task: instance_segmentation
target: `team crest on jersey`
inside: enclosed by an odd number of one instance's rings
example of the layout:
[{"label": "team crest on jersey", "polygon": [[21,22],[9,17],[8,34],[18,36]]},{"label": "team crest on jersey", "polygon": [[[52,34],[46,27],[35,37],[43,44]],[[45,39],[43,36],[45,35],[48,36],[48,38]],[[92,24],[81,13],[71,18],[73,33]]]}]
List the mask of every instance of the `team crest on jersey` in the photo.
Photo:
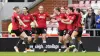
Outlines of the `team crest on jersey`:
[{"label": "team crest on jersey", "polygon": [[39,16],[39,18],[45,18],[45,16]]}]

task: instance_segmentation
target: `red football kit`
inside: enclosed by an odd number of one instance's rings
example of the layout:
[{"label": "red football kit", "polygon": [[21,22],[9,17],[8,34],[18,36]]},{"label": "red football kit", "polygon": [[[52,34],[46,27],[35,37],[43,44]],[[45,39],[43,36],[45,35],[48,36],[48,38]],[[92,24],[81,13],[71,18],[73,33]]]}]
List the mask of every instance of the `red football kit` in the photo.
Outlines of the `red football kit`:
[{"label": "red football kit", "polygon": [[[66,24],[65,24],[60,21],[58,21],[59,27],[58,29],[61,30],[66,30]],[[60,13],[60,14],[56,16],[56,19],[66,19],[65,13]]]},{"label": "red football kit", "polygon": [[75,26],[73,25],[77,24],[75,22],[76,16],[73,14],[75,13],[71,14],[68,14],[67,17],[68,21],[72,20],[74,22],[71,24],[67,24],[67,28],[66,26],[67,30],[71,30],[71,31],[75,29]]},{"label": "red football kit", "polygon": [[41,13],[37,12],[35,13],[33,13],[33,15],[36,19],[36,21],[38,25],[37,29],[38,28],[47,28],[46,24],[46,20],[48,16],[49,18],[49,14],[44,12],[45,13]]},{"label": "red football kit", "polygon": [[32,30],[30,23],[33,21],[34,21],[34,19],[32,15],[30,14],[26,14],[28,15],[21,14],[20,17],[24,24],[28,26],[26,27],[22,26],[21,28],[24,30]]},{"label": "red football kit", "polygon": [[77,27],[82,27],[82,26],[81,22],[82,18],[81,14],[79,12],[78,16]]},{"label": "red football kit", "polygon": [[12,22],[12,30],[16,30],[19,29],[19,23],[18,18],[19,16],[15,11],[12,16],[12,20],[11,18]]}]

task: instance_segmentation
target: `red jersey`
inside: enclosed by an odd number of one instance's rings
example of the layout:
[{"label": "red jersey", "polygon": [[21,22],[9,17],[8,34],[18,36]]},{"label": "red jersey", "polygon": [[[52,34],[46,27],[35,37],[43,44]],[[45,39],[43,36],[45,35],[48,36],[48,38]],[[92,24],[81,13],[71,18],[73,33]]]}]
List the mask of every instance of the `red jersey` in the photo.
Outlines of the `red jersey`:
[{"label": "red jersey", "polygon": [[69,30],[74,30],[75,28],[74,24],[75,26],[76,22],[75,24],[76,17],[75,14],[69,14],[68,16],[67,14],[68,21],[72,20],[74,22],[71,24],[67,24],[67,25],[66,29]]},{"label": "red jersey", "polygon": [[77,13],[75,13],[76,18],[74,22],[75,24],[74,23],[75,28],[80,27],[82,27],[81,22],[81,18],[82,18],[81,14]]},{"label": "red jersey", "polygon": [[32,15],[30,14],[26,14],[28,15],[21,14],[20,17],[24,24],[28,26],[28,27],[21,26],[23,27],[20,27],[24,30],[32,30],[31,27],[30,23],[33,21],[34,21],[34,19]]},{"label": "red jersey", "polygon": [[78,16],[77,27],[82,27],[82,26],[81,22],[82,18],[81,14],[79,12]]},{"label": "red jersey", "polygon": [[35,12],[37,13],[33,13],[33,15],[36,19],[36,21],[38,25],[37,29],[38,28],[47,28],[46,24],[46,20],[48,16],[49,17],[48,13],[43,13]]},{"label": "red jersey", "polygon": [[12,30],[16,30],[19,29],[19,23],[18,18],[19,16],[15,11],[12,16],[12,20],[11,18],[12,24]]},{"label": "red jersey", "polygon": [[[66,28],[66,24],[65,24],[60,21],[58,21],[59,26],[58,29],[61,30],[65,30]],[[65,17],[66,14],[64,13],[60,13],[60,14],[56,16],[56,19],[62,18],[60,19],[66,19],[66,15]]]}]

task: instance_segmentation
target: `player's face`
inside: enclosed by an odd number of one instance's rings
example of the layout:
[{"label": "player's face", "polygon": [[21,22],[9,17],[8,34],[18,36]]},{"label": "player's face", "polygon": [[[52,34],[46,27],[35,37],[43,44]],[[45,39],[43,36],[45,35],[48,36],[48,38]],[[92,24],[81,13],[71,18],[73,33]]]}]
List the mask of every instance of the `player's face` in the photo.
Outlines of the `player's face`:
[{"label": "player's face", "polygon": [[56,15],[57,13],[58,15],[59,11],[55,9],[53,10]]},{"label": "player's face", "polygon": [[75,11],[73,12],[77,13],[79,12],[75,9]]},{"label": "player's face", "polygon": [[16,12],[19,13],[20,11],[20,9],[18,8],[16,8]]},{"label": "player's face", "polygon": [[43,6],[39,6],[38,10],[39,10],[40,13],[43,13],[44,9],[44,7]]},{"label": "player's face", "polygon": [[70,9],[66,10],[69,12],[67,13],[71,13],[71,10]]},{"label": "player's face", "polygon": [[66,14],[69,14],[68,11],[69,10],[66,10]]},{"label": "player's face", "polygon": [[25,8],[23,8],[23,13],[27,13],[28,10]]},{"label": "player's face", "polygon": [[61,7],[60,9],[61,13],[65,13],[65,11],[64,7]]}]

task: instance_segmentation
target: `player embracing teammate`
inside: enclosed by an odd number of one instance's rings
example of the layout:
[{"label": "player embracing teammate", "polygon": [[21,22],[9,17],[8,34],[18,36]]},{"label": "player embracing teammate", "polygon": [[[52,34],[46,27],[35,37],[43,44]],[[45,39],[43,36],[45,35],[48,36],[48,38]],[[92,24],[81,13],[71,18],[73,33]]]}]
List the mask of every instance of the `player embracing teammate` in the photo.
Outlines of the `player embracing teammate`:
[{"label": "player embracing teammate", "polygon": [[[38,8],[38,12],[35,12],[31,14],[29,14],[28,9],[29,8],[25,7],[23,8],[23,12],[20,16],[18,13],[19,13],[19,7],[14,7],[14,12],[12,16],[12,26],[13,26],[12,30],[16,35],[20,37],[20,39],[14,48],[16,52],[19,52],[18,48],[19,44],[23,42],[24,40],[25,44],[25,49],[26,47],[25,51],[28,51],[30,43],[31,44],[33,44],[33,51],[35,51],[35,49],[36,41],[40,34],[41,34],[42,38],[43,42],[42,40],[43,46],[43,52],[47,52],[46,45],[47,44],[46,37],[46,28],[47,30],[46,21],[51,19],[50,18],[50,17],[53,18],[51,17],[55,18],[50,20],[53,22],[58,22],[59,25],[58,30],[59,39],[58,42],[59,46],[59,50],[57,51],[61,52],[61,48],[62,44],[66,46],[66,48],[64,52],[70,51],[68,50],[71,48],[73,48],[73,52],[76,52],[77,51],[75,39],[77,39],[83,52],[87,52],[86,51],[83,46],[81,39],[82,33],[83,29],[82,31],[81,19],[82,17],[80,12],[82,11],[78,8],[74,10],[76,11],[74,11],[73,7],[68,7],[68,8],[66,11],[64,7],[56,8],[58,7],[54,8],[54,14],[52,15],[47,14],[49,13],[44,12],[44,8],[43,6],[39,6]],[[33,22],[35,23],[36,30],[35,28],[35,34],[33,42],[32,40],[32,29],[30,23]],[[20,31],[20,27],[21,25],[21,29]],[[72,41],[72,43],[69,42]],[[71,43],[71,47],[70,45]]]},{"label": "player embracing teammate", "polygon": [[[82,35],[82,33],[83,29],[82,31],[81,19],[82,17],[80,12],[81,12],[79,8],[75,9],[75,12],[73,8],[74,7],[68,7],[67,12],[68,12],[67,19],[66,20],[62,20],[60,21],[66,24],[67,24],[67,28],[66,26],[67,32],[65,37],[64,37],[67,42],[67,46],[68,45],[65,51],[64,52],[70,51],[68,50],[71,48],[73,48],[73,52],[76,52],[77,50],[76,46],[76,42],[75,39],[77,39],[80,45],[80,47],[81,47],[83,52],[87,52],[86,51],[83,46],[81,39]],[[71,46],[69,46],[70,40],[72,41]]]},{"label": "player embracing teammate", "polygon": [[58,38],[59,49],[58,52],[61,52],[61,47],[64,43],[64,36],[66,33],[66,24],[62,23],[61,20],[65,20],[66,19],[66,15],[65,8],[63,7],[57,8],[59,7],[55,7],[54,10],[54,14],[51,16],[55,19],[51,19],[52,22],[58,22],[59,26],[58,27],[58,33],[59,37],[58,35],[59,40]]}]

